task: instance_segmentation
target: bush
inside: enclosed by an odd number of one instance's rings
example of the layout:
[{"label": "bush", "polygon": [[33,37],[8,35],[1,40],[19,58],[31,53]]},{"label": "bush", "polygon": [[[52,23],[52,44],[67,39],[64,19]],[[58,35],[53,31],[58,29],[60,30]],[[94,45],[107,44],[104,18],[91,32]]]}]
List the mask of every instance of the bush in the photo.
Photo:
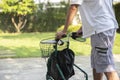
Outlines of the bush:
[{"label": "bush", "polygon": [[117,2],[114,6],[115,13],[116,17],[117,20],[119,25],[119,29],[118,29],[120,33],[120,1],[118,4]]},{"label": "bush", "polygon": [[[29,14],[26,16],[27,20],[27,22],[25,26],[21,31],[22,32],[49,32],[56,31],[58,27],[59,26],[63,24],[64,24],[67,10],[68,6],[68,3],[62,2],[64,3],[59,3],[65,7],[57,7],[59,8],[51,7],[54,5],[49,3],[45,5],[50,7],[46,7],[46,10],[42,9],[44,8],[44,4],[38,4],[38,11],[34,12],[33,14]],[[9,13],[0,13],[0,30],[2,30],[4,32],[15,32],[15,28],[11,21],[10,15],[11,16]],[[16,19],[18,20],[17,17]]]},{"label": "bush", "polygon": [[35,14],[30,16],[28,20],[28,22],[24,30],[25,33],[25,31],[30,32],[49,32],[56,31],[58,27],[59,26],[63,24],[64,24],[66,15],[66,13],[68,6],[67,4],[62,4],[66,6],[65,7],[61,7],[57,8],[51,7],[52,4],[48,3],[47,5],[50,7],[45,9],[47,10],[43,10],[43,5],[45,4],[39,4],[39,9]]},{"label": "bush", "polygon": [[[67,31],[67,33],[74,32],[78,30],[82,25],[83,24],[80,24],[76,25],[70,25]],[[56,30],[59,31],[63,30],[64,26],[63,24],[62,26],[61,26]]]},{"label": "bush", "polygon": [[12,26],[10,16],[12,16],[8,13],[2,13],[1,11],[0,16],[0,28],[2,32],[12,32],[10,31],[14,29],[13,28],[12,29],[11,24]]}]

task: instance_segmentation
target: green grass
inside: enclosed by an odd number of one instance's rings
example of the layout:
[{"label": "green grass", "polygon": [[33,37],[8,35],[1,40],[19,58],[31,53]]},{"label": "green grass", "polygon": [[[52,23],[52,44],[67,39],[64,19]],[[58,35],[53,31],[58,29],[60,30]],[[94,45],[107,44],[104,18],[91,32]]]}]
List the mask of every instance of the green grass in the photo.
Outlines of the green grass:
[{"label": "green grass", "polygon": [[[8,53],[10,52],[11,54],[11,52],[15,54],[14,58],[15,57],[19,58],[23,57],[21,58],[26,57],[40,57],[41,55],[40,48],[39,46],[40,40],[51,37],[54,37],[55,33],[50,33],[51,32],[47,33],[30,33],[14,34],[7,34],[9,33],[4,34],[0,34],[0,51],[6,51],[6,49]],[[90,43],[90,38],[89,40],[88,38],[86,42],[79,42],[71,39],[70,42],[70,48],[74,51],[76,55],[82,54],[83,55],[89,55],[90,53],[90,48],[91,50]],[[114,47],[113,52],[116,54],[120,54],[120,34],[117,33],[117,34]]]},{"label": "green grass", "polygon": [[16,56],[14,57],[38,57],[42,54],[40,54],[39,43],[42,38],[45,38],[49,36],[53,35],[53,33],[25,33],[21,34],[0,34],[0,50],[3,51],[9,50],[11,52],[15,53]]}]

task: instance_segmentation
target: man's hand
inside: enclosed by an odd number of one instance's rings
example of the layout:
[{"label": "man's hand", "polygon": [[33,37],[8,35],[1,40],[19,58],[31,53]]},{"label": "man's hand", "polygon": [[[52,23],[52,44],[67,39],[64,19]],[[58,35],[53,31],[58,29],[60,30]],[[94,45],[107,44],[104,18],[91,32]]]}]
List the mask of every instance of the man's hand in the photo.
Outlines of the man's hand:
[{"label": "man's hand", "polygon": [[66,37],[66,33],[62,31],[60,31],[56,33],[56,39],[60,39],[64,37],[65,35]]}]

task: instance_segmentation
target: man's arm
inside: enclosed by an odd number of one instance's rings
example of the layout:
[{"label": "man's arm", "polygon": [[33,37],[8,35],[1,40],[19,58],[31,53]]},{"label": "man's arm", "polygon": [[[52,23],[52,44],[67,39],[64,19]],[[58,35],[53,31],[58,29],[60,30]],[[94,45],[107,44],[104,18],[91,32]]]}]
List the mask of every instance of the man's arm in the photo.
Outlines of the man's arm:
[{"label": "man's arm", "polygon": [[67,16],[64,29],[63,30],[64,34],[65,32],[66,34],[68,27],[72,21],[78,10],[78,5],[76,4],[74,4],[70,6],[68,12],[67,11]]},{"label": "man's arm", "polygon": [[68,11],[67,14],[65,25],[63,30],[59,32],[57,32],[56,36],[58,39],[62,38],[63,35],[66,34],[68,28],[73,19],[76,14],[78,10],[78,6],[80,5],[74,4],[70,6]]}]

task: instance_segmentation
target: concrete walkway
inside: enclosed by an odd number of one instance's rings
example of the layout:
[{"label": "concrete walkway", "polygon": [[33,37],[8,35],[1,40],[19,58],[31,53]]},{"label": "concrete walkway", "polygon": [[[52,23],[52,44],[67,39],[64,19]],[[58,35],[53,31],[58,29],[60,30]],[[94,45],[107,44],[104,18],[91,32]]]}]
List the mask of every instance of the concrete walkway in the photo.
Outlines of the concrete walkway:
[{"label": "concrete walkway", "polygon": [[[24,58],[16,59],[9,58],[5,59],[0,59],[0,80],[45,80],[46,68],[46,63],[45,59],[41,58]],[[92,77],[92,71],[90,67],[90,57],[86,56],[76,56],[75,61],[76,64],[88,73],[89,79],[89,80],[93,80]],[[119,75],[120,77],[120,55],[116,55],[115,57],[115,61],[116,67]],[[81,74],[79,74],[80,72],[79,70],[75,69],[76,75],[71,78],[70,80],[84,80],[80,78],[81,76]],[[106,80],[105,78],[104,80]]]}]

